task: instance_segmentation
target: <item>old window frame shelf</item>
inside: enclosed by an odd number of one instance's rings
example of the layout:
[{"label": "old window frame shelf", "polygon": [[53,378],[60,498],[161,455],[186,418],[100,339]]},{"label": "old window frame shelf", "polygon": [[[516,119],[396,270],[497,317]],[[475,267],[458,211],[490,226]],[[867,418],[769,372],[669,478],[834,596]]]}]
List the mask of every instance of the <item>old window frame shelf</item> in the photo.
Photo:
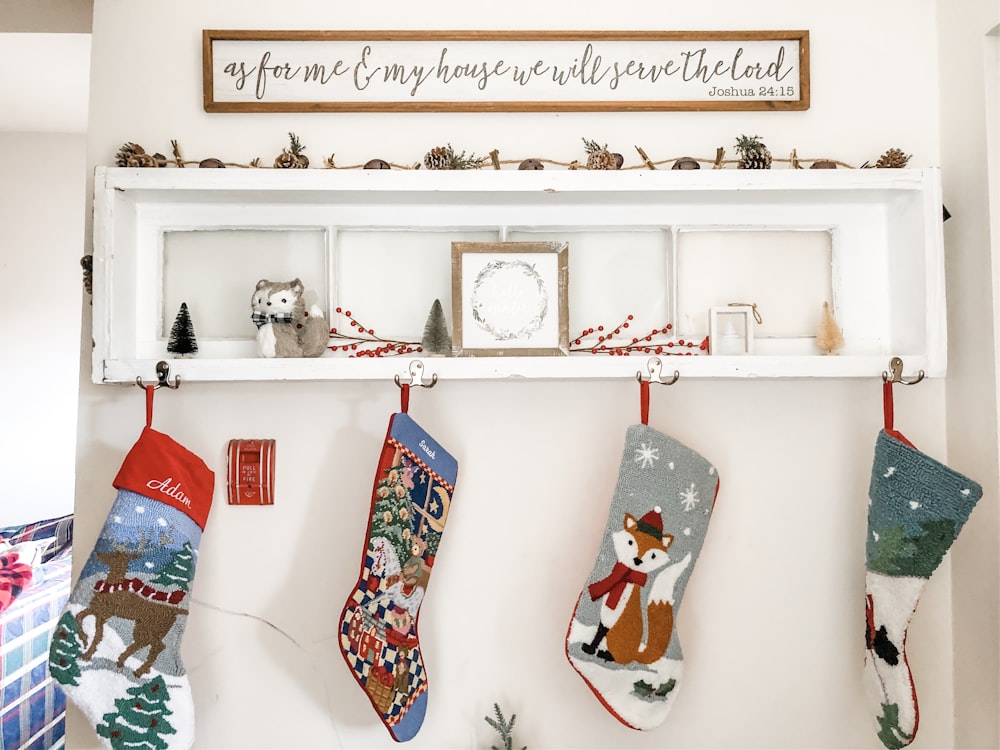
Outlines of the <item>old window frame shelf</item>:
[{"label": "old window frame shelf", "polygon": [[622,172],[481,170],[471,171],[204,169],[141,169],[97,167],[94,185],[93,339],[92,378],[95,383],[128,383],[155,378],[156,362],[166,359],[181,381],[354,380],[406,378],[414,358],[423,361],[428,378],[474,380],[511,378],[550,379],[632,378],[645,368],[649,355],[607,356],[580,353],[567,356],[428,358],[422,355],[359,359],[329,354],[313,359],[268,359],[214,354],[210,344],[194,359],[169,359],[162,324],[163,236],[165,229],[180,226],[204,229],[354,227],[402,226],[497,230],[502,238],[510,227],[594,229],[664,228],[674,232],[692,229],[830,230],[832,238],[833,294],[848,345],[840,355],[827,356],[799,351],[733,356],[708,355],[663,357],[665,369],[693,378],[831,378],[879,376],[891,356],[903,357],[908,371],[922,370],[931,378],[947,373],[942,200],[938,169],[790,170],[631,170]]}]

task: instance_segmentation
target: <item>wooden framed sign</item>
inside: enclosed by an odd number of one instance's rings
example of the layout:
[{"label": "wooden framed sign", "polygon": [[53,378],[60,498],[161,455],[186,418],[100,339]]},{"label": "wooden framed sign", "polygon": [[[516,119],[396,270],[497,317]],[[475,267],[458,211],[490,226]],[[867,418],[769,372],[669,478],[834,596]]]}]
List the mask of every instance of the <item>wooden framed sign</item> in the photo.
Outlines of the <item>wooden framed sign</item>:
[{"label": "wooden framed sign", "polygon": [[203,97],[206,112],[546,111],[803,110],[809,107],[809,31],[287,31],[203,30]]},{"label": "wooden framed sign", "polygon": [[452,258],[454,351],[461,356],[568,355],[568,244],[564,242],[452,242]]}]

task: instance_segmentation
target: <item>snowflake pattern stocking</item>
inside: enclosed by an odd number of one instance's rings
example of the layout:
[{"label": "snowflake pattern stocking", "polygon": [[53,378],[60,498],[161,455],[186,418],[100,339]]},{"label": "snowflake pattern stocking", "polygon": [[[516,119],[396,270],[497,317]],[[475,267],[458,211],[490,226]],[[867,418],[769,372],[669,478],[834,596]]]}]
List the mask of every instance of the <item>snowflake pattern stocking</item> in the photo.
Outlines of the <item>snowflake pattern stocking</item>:
[{"label": "snowflake pattern stocking", "polygon": [[[189,595],[201,536],[211,506],[215,476],[200,459],[166,435],[152,430],[148,424],[127,456],[113,483],[118,492],[95,547],[85,564],[54,633],[49,652],[49,672],[75,704],[82,710],[106,746],[115,750],[142,748],[190,749],[194,740],[194,711],[188,680],[178,651],[190,605]],[[151,406],[151,391],[147,391],[147,403]]]},{"label": "snowflake pattern stocking", "polygon": [[902,748],[912,742],[917,732],[919,717],[916,692],[905,654],[906,630],[925,584],[952,545],[982,494],[981,486],[917,450],[901,434],[891,429],[890,409],[887,404],[887,427],[877,438],[869,492],[868,531],[866,546],[866,652],[864,674],[867,694],[879,739],[888,748]]},{"label": "snowflake pattern stocking", "polygon": [[675,615],[703,543],[719,487],[717,472],[706,459],[677,441],[643,424],[628,427],[618,478],[598,556],[571,618],[565,645],[568,660],[605,707],[622,723],[634,729],[652,729],[664,721],[675,698],[682,673],[682,653],[675,626]]},{"label": "snowflake pattern stocking", "polygon": [[346,663],[395,741],[411,740],[422,726],[427,704],[427,677],[417,631],[418,615],[442,537],[457,476],[457,461],[405,413],[405,395],[403,412],[392,415],[377,469],[359,580],[343,608],[340,631],[340,647]]}]

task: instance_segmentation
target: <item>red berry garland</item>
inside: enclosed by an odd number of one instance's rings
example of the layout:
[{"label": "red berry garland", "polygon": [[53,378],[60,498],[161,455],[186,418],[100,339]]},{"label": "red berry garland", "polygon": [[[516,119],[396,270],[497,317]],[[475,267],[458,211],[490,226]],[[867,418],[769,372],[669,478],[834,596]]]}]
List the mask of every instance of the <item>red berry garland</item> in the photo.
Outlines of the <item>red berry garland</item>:
[{"label": "red berry garland", "polygon": [[365,327],[353,317],[351,311],[337,306],[336,313],[344,315],[350,322],[350,326],[357,329],[359,335],[338,332],[337,328],[331,328],[330,333],[331,338],[342,340],[348,343],[334,345],[329,347],[334,352],[338,351],[351,352],[348,357],[379,357],[415,353],[423,351],[418,342],[385,339],[378,336],[373,328]]},{"label": "red berry garland", "polygon": [[[668,323],[662,328],[655,328],[643,337],[632,337],[630,342],[614,341],[616,336],[621,336],[623,329],[628,329],[634,316],[630,313],[626,319],[609,333],[604,333],[605,327],[601,325],[584,329],[578,337],[574,339],[570,348],[570,352],[588,352],[592,354],[602,354],[612,356],[630,356],[633,352],[647,354],[689,356],[707,348],[705,342],[697,343],[689,340],[672,338],[673,325]],[[656,336],[670,336],[669,340],[654,342]],[[598,334],[596,342],[586,342],[585,338]]]}]

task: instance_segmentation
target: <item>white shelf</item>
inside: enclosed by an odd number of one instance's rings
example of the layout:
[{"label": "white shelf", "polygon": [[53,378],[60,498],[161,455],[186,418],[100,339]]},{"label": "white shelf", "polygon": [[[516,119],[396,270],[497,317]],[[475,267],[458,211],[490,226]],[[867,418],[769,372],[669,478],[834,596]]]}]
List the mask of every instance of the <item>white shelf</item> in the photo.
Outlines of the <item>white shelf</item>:
[{"label": "white shelf", "polygon": [[[464,233],[560,232],[663,233],[670,257],[679,234],[690,231],[830,232],[832,239],[832,294],[847,344],[838,356],[813,355],[807,341],[759,341],[759,353],[747,356],[661,356],[664,375],[678,370],[684,378],[818,378],[871,377],[886,369],[890,356],[903,357],[907,375],[920,370],[935,378],[946,372],[946,338],[940,179],[937,170],[633,170],[620,172],[483,170],[473,171],[203,169],[144,169],[98,168],[95,179],[93,380],[108,383],[155,379],[155,362],[167,359],[164,319],[174,320],[164,288],[164,234],[171,231],[222,230],[311,230],[324,237],[329,309],[349,295],[337,257],[336,237],[343,232],[387,233],[434,232],[434,236]],[[248,307],[245,338],[200,336],[198,358],[170,360],[171,375],[190,381],[407,379],[411,357],[353,359],[333,352],[317,359],[265,359],[255,357]],[[428,374],[444,379],[633,379],[653,355],[610,356],[576,353],[568,356],[417,358]],[[676,281],[664,292],[669,310],[678,311]],[[440,277],[450,271],[428,264],[432,283],[449,285]],[[242,311],[253,288],[238,292],[231,306]],[[204,288],[212,289],[213,279],[201,279]],[[570,336],[577,329],[571,308]],[[570,284],[574,283],[571,241]]]},{"label": "white shelf", "polygon": [[[663,379],[668,379],[676,371],[684,378],[870,378],[888,369],[889,358],[881,355],[820,357],[816,356],[777,357],[751,356],[668,356],[633,354],[625,357],[588,357],[584,355],[559,358],[551,357],[469,358],[388,357],[380,359],[349,360],[344,358],[288,359],[246,359],[210,360],[190,359],[166,360],[170,366],[169,381],[178,376],[182,382],[275,380],[294,381],[391,380],[398,375],[403,383],[412,380],[411,363],[418,362],[426,382],[435,375],[441,380],[490,380],[494,379],[573,380],[634,379],[639,372],[647,378],[652,360],[658,359]],[[133,383],[138,376],[146,383],[156,383],[155,360],[117,360],[108,364],[104,382]],[[907,376],[928,368],[926,356],[901,354]]]}]

